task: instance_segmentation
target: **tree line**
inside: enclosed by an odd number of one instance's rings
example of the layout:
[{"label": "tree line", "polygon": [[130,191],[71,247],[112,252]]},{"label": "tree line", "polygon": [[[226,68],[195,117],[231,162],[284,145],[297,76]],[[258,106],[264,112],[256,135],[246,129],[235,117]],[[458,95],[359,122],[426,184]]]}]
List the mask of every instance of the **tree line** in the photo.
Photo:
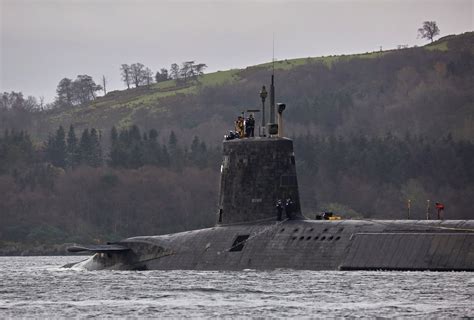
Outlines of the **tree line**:
[{"label": "tree line", "polygon": [[444,203],[449,207],[450,219],[471,217],[471,207],[468,194],[474,192],[474,170],[472,163],[474,156],[474,143],[467,141],[454,141],[449,134],[442,138],[435,139],[407,134],[403,139],[388,133],[382,137],[371,137],[356,135],[348,137],[334,136],[303,135],[295,138],[295,151],[298,160],[297,165],[303,198],[307,206],[324,210],[336,203],[356,211],[366,217],[405,218],[405,203],[411,199],[417,219],[424,219],[426,200],[433,200]]},{"label": "tree line", "polygon": [[[172,131],[164,142],[160,141],[157,130],[140,130],[136,125],[128,128],[113,129],[105,137],[99,130],[89,129],[76,136],[73,126],[67,132],[60,126],[44,145],[34,146],[27,132],[7,130],[0,139],[0,181],[0,241],[12,241],[38,243],[69,241],[87,242],[116,240],[125,236],[166,233],[208,226],[215,222],[219,167],[221,156],[220,149],[207,146],[196,136],[188,147],[179,142]],[[345,217],[406,218],[406,200],[412,200],[412,219],[424,219],[426,199],[445,203],[447,218],[454,219],[470,218],[471,213],[474,173],[472,162],[474,158],[474,143],[467,141],[453,141],[450,135],[437,139],[410,135],[400,138],[389,133],[381,137],[321,135],[298,135],[294,140],[301,199],[304,212],[310,218],[319,211],[333,211]],[[104,147],[104,140],[110,140],[110,146]]]},{"label": "tree line", "polygon": [[[175,63],[172,64],[169,72],[166,68],[162,68],[154,74],[152,70],[141,63],[126,64],[122,64],[120,68],[121,78],[128,90],[133,85],[137,88],[141,86],[149,86],[154,82],[158,83],[163,81],[174,80],[179,84],[187,84],[190,80],[195,80],[200,76],[202,76],[207,65],[203,63],[195,63],[195,61],[187,61],[182,63],[181,67]],[[73,80],[67,77],[60,80],[56,90],[57,95],[53,107],[68,107],[84,105],[96,99],[98,91],[103,91],[106,95],[106,79],[104,75],[102,81],[102,85],[96,83],[92,77],[88,75],[79,75]]]},{"label": "tree line", "polygon": [[[141,130],[136,126],[119,129],[113,128],[108,138],[95,128],[85,129],[77,136],[72,125],[67,131],[61,126],[43,144],[35,145],[26,131],[6,130],[0,138],[0,242],[3,248],[14,247],[4,241],[36,246],[47,243],[108,241],[138,234],[153,234],[186,230],[191,228],[208,226],[214,222],[217,173],[216,168],[220,159],[220,148],[210,148],[196,136],[189,146],[179,142],[172,131],[166,142],[160,142],[157,129]],[[109,147],[104,140],[110,140]]]},{"label": "tree line", "polygon": [[101,131],[94,128],[85,128],[79,136],[75,133],[75,128],[71,125],[66,133],[65,129],[61,126],[51,135],[43,145],[35,146],[26,131],[6,130],[0,140],[0,174],[10,174],[15,171],[25,170],[28,166],[41,163],[51,165],[57,168],[66,169],[74,169],[81,166],[97,167],[106,166],[125,169],[136,169],[148,165],[176,169],[187,167],[207,168],[216,165],[220,158],[220,147],[209,147],[195,135],[190,146],[181,144],[172,130],[165,144],[159,141],[159,132],[155,129],[141,131],[136,125],[118,130],[115,126],[111,129],[109,139],[110,148],[104,152],[104,138]]},{"label": "tree line", "polygon": [[127,87],[128,90],[132,84],[136,88],[143,85],[150,85],[154,81],[157,83],[169,80],[174,80],[180,84],[185,84],[192,80],[196,80],[198,77],[203,75],[207,65],[203,63],[195,63],[195,61],[186,61],[181,64],[181,68],[176,62],[172,64],[169,70],[165,68],[162,68],[153,75],[153,72],[147,67],[140,63],[134,63],[130,65],[126,64],[122,64],[120,68],[122,80]]},{"label": "tree line", "polygon": [[104,88],[100,85],[96,84],[92,77],[88,75],[78,75],[75,80],[68,78],[63,78],[59,83],[56,90],[57,95],[56,102],[56,106],[60,107],[71,106],[76,106],[85,104],[95,99],[97,95],[96,92],[101,90]]}]

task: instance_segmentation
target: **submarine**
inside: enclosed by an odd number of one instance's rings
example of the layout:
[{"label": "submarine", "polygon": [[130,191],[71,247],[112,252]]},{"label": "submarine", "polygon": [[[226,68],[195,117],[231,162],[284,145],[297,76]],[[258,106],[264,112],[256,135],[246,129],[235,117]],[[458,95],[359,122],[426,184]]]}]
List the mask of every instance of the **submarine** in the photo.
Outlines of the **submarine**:
[{"label": "submarine", "polygon": [[[270,98],[270,121],[265,126],[265,99],[267,94],[264,86],[260,94],[262,101],[262,125],[256,137],[237,137],[233,134],[224,138],[220,182],[219,203],[215,227],[164,235],[131,237],[114,243],[86,246],[78,245],[67,248],[69,252],[94,254],[85,260],[67,265],[64,267],[78,267],[89,270],[169,270],[176,269],[199,270],[237,270],[252,269],[259,270],[290,269],[313,270],[389,270],[474,271],[474,220],[309,220],[302,214],[299,196],[295,157],[292,140],[283,136],[283,112],[286,106],[274,103],[274,81],[272,76]],[[279,118],[276,124],[275,115]]]}]

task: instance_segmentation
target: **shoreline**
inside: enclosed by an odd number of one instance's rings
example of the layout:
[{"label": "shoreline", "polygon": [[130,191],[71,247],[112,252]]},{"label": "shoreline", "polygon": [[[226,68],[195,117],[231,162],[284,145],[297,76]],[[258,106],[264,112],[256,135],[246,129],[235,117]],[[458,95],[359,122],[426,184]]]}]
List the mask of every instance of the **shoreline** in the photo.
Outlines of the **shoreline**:
[{"label": "shoreline", "polygon": [[33,244],[29,244],[14,242],[0,242],[0,257],[17,256],[63,256],[67,255],[74,256],[80,256],[85,254],[80,254],[67,252],[67,248],[75,244],[73,243],[51,244],[43,244],[37,243]]}]

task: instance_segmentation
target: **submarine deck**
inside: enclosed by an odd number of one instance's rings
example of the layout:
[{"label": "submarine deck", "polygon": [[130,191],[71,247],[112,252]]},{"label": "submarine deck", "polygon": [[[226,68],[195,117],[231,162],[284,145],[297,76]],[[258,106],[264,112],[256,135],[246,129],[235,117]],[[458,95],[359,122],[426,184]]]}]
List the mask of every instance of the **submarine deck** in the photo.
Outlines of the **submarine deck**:
[{"label": "submarine deck", "polygon": [[373,269],[396,270],[445,270],[468,271],[474,270],[474,220],[341,220],[337,221],[311,220],[291,220],[280,222],[272,221],[226,225],[168,235],[130,238],[117,243],[139,251],[143,249],[143,245],[162,248],[161,252],[167,253],[154,258],[148,255],[146,259],[140,258],[144,269],[180,269],[213,270],[271,269],[284,268],[314,270],[369,270]]}]

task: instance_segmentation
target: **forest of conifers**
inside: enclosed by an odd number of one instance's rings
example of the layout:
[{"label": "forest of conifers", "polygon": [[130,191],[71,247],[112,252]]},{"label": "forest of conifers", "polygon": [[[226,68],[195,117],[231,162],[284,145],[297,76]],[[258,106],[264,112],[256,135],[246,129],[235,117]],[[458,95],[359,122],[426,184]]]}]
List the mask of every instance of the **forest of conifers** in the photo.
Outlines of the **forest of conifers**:
[{"label": "forest of conifers", "polygon": [[[174,232],[213,225],[216,217],[221,144],[222,138],[244,106],[258,106],[260,85],[268,83],[269,68],[262,66],[238,71],[238,79],[209,86],[197,85],[197,92],[166,96],[157,100],[146,100],[132,112],[119,107],[107,109],[106,117],[97,106],[77,106],[72,109],[37,111],[20,106],[0,108],[0,126],[4,133],[0,137],[0,240],[11,248],[13,243],[47,244],[69,242],[104,242],[128,236]],[[433,44],[432,48],[414,48],[361,57],[343,58],[332,62],[316,60],[277,70],[277,100],[286,102],[285,131],[294,140],[302,208],[310,219],[319,211],[332,211],[347,218],[368,218],[387,219],[406,218],[407,201],[411,199],[411,218],[424,220],[427,201],[445,203],[447,219],[473,219],[474,169],[474,42],[472,32]],[[102,98],[105,104],[142,92],[131,89]],[[132,119],[135,125],[119,125],[122,118]],[[84,120],[92,114],[96,115],[93,121]],[[153,112],[165,106],[167,112]]]}]

